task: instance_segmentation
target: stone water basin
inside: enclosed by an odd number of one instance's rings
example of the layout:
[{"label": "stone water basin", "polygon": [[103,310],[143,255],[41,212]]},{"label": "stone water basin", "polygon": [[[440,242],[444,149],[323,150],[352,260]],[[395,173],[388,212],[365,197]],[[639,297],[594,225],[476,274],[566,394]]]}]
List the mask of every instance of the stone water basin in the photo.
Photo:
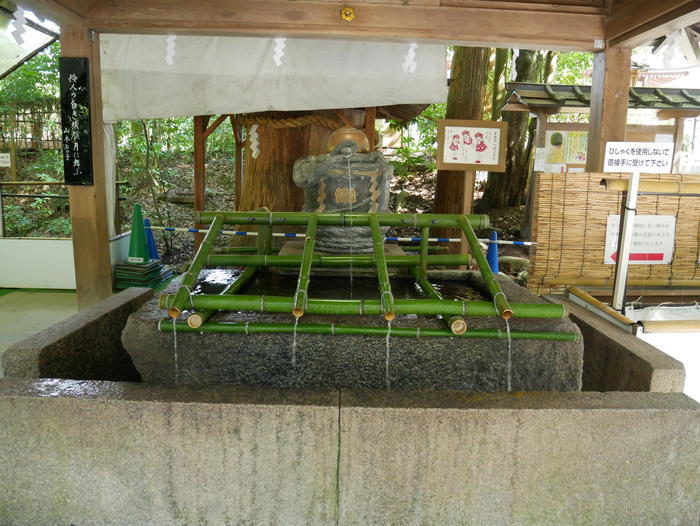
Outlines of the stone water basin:
[{"label": "stone water basin", "polygon": [[[581,389],[583,342],[513,340],[510,345],[506,339],[423,338],[373,336],[305,334],[235,334],[160,332],[156,326],[166,313],[159,308],[156,298],[131,315],[122,334],[122,340],[144,382],[205,385],[228,384],[285,387],[394,389],[400,390],[449,389],[479,391],[576,391]],[[445,298],[484,301],[485,286],[478,272],[466,272],[464,281],[434,282]],[[297,277],[264,271],[240,293],[293,296]],[[350,299],[350,278],[346,276],[318,276],[311,279],[310,297]],[[513,330],[537,330],[580,333],[576,325],[568,319],[513,319],[509,322]],[[217,294],[239,271],[230,269],[209,269],[203,271],[193,293]],[[294,323],[293,315],[284,313],[220,312],[211,320],[266,323]],[[300,323],[330,323],[361,326],[387,326],[382,316],[347,316],[305,315]],[[400,315],[392,323],[392,327],[445,328],[444,322],[434,316]],[[499,276],[502,288],[512,302],[545,302],[504,276]],[[355,277],[352,281],[352,298],[379,299],[376,279]],[[410,279],[391,279],[395,298],[411,299],[425,297]],[[466,318],[469,329],[505,328],[505,322],[499,318]],[[163,293],[174,293],[179,283],[178,277]]]}]

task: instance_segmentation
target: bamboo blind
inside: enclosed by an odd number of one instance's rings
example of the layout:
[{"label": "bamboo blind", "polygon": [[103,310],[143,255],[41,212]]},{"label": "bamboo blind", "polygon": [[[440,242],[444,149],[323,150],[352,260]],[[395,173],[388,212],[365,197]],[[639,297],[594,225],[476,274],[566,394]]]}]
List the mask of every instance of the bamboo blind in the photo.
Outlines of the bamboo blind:
[{"label": "bamboo blind", "polygon": [[[599,184],[602,178],[615,179],[628,178],[627,174],[578,173],[560,174],[542,173],[537,175],[534,192],[532,240],[538,243],[532,252],[528,288],[540,294],[562,292],[565,285],[550,283],[554,279],[601,279],[614,280],[615,265],[604,264],[604,256],[607,215],[620,214],[624,193],[608,190]],[[700,286],[700,266],[698,260],[700,249],[700,197],[671,195],[659,196],[639,195],[637,207],[637,215],[676,215],[675,245],[672,263],[667,265],[629,265],[628,280],[662,279],[667,280],[696,280]],[[641,181],[665,181],[700,182],[700,175],[673,175],[641,175]]]}]

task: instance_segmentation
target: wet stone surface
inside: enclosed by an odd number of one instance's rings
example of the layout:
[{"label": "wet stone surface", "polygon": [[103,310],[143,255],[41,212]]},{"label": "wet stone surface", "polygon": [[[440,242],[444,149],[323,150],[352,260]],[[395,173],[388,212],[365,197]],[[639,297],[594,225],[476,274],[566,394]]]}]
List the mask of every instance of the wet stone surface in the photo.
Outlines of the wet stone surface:
[{"label": "wet stone surface", "polygon": [[[294,350],[294,334],[233,334],[160,332],[156,325],[164,316],[155,299],[130,316],[121,339],[145,382],[208,385],[218,384],[261,385],[282,387],[351,388],[385,389],[387,384],[386,366],[387,346],[385,336],[374,336],[297,334]],[[508,343],[505,339],[425,338],[394,337],[389,340],[389,385],[396,390],[445,389],[484,391],[505,391],[508,387]],[[512,340],[510,381],[513,391],[578,391],[581,387],[583,343],[530,340]],[[289,276],[271,275],[253,282],[242,294],[293,295],[294,280]],[[276,313],[220,312],[211,320],[259,323],[294,323],[291,314]],[[511,319],[511,330],[578,332],[578,328],[569,319],[555,320]],[[300,323],[331,323],[359,326],[387,326],[380,316],[337,316],[305,315]],[[311,297],[349,298],[348,279],[317,278],[310,292]],[[444,323],[438,318],[408,315],[396,317],[391,327],[445,328]],[[502,288],[512,302],[544,302],[506,278],[501,278]],[[378,298],[376,280],[354,278],[353,298]],[[494,328],[505,330],[505,322],[499,318],[466,318],[469,329]],[[451,297],[475,299],[475,291],[458,283],[443,283],[443,292]],[[392,280],[396,298],[422,297],[411,281]],[[475,272],[470,278],[477,289],[480,285],[480,276]],[[178,284],[176,280],[165,293],[173,292]],[[216,293],[216,288],[206,285],[207,293]]]}]

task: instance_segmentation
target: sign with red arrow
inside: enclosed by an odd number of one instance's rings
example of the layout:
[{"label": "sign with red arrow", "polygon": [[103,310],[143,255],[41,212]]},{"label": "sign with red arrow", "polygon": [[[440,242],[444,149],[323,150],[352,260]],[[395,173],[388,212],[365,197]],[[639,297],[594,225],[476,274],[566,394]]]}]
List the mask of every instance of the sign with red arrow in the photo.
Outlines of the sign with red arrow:
[{"label": "sign with red arrow", "polygon": [[[675,238],[675,216],[665,215],[640,215],[635,217],[630,255],[628,260],[630,264],[644,265],[663,264],[668,264],[672,262]],[[604,264],[616,264],[618,257],[618,240],[620,215],[609,215],[607,221],[605,253]]]}]

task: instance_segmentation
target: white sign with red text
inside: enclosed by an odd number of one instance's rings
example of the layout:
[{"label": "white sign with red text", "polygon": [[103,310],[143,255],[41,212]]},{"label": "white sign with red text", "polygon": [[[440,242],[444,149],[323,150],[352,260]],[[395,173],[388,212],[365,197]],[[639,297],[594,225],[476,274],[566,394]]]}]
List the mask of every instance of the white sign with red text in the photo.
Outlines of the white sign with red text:
[{"label": "white sign with red text", "polygon": [[[632,241],[629,258],[629,264],[644,265],[667,264],[672,262],[675,237],[675,231],[676,217],[671,215],[641,215],[635,217],[632,235]],[[617,263],[618,240],[620,215],[608,215],[607,224],[604,264],[613,264]]]},{"label": "white sign with red text", "polygon": [[604,172],[631,173],[667,174],[671,172],[674,152],[674,143],[664,142],[660,143],[638,142],[607,142],[605,149]]}]

